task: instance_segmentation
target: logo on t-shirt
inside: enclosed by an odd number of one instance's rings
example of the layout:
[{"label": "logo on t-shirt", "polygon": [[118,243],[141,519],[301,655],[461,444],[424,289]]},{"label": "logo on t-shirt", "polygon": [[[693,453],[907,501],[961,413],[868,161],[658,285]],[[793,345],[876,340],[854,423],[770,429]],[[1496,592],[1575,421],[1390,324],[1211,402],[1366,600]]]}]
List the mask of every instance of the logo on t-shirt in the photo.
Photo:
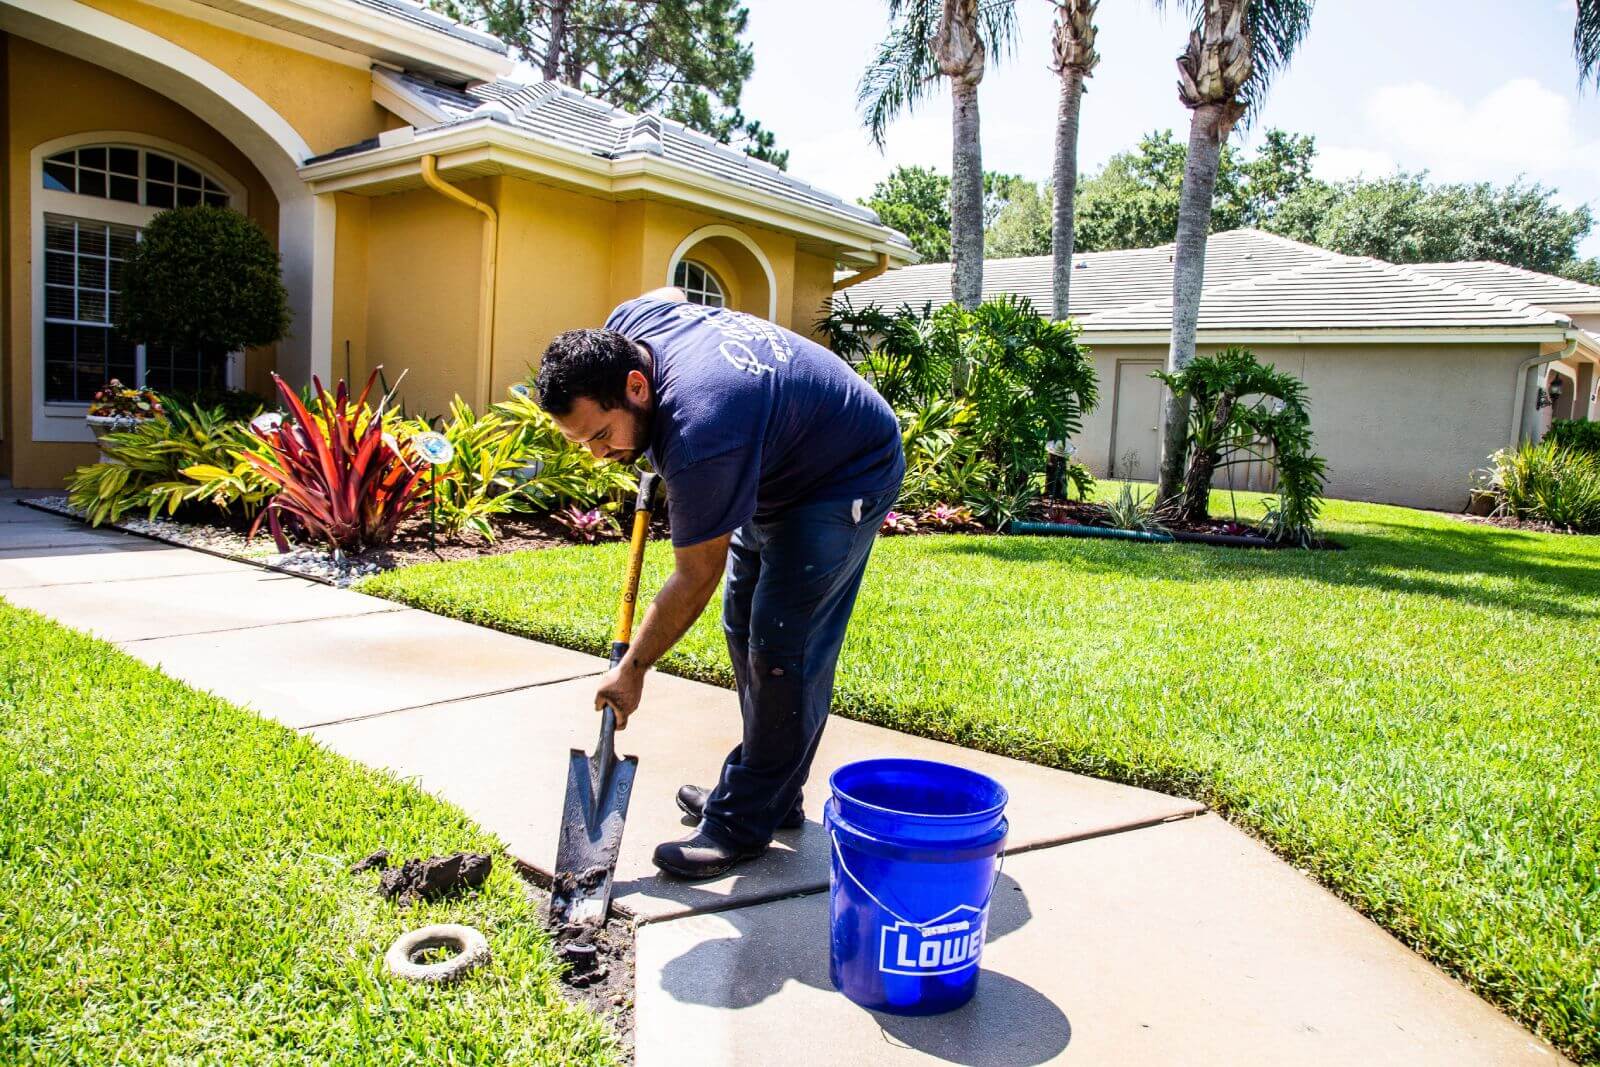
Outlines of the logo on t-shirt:
[{"label": "logo on t-shirt", "polygon": [[754,342],[766,349],[775,363],[786,363],[794,353],[781,330],[770,323],[747,314],[695,304],[679,304],[674,312],[677,317],[687,321],[698,320],[718,331],[726,339],[719,345],[719,352],[730,365],[749,374],[775,373],[776,367],[771,363],[764,362],[748,342]]}]

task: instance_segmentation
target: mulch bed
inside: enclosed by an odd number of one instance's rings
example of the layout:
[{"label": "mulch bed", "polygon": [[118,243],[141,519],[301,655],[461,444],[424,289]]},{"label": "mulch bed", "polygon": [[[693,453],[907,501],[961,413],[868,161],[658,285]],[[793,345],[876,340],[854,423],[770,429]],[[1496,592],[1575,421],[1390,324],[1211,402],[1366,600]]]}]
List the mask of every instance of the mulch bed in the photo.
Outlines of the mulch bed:
[{"label": "mulch bed", "polygon": [[[1035,518],[1039,521],[1100,527],[1110,527],[1106,508],[1093,502],[1062,500],[1046,500],[1037,505]],[[1164,521],[1162,526],[1169,531],[1205,534],[1252,537],[1256,535],[1254,526],[1227,518],[1213,518],[1202,522]],[[1264,546],[1275,544],[1260,538]]]},{"label": "mulch bed", "polygon": [[1454,518],[1467,523],[1525,532],[1563,534],[1577,536],[1596,536],[1600,531],[1582,530],[1567,526],[1562,526],[1538,520],[1527,520],[1506,516],[1483,516],[1466,513],[1452,513]]},{"label": "mulch bed", "polygon": [[[438,539],[437,544],[430,547],[427,518],[414,518],[403,524],[390,545],[362,553],[361,558],[385,570],[419,563],[452,561],[497,555],[524,550],[552,548],[579,543],[561,523],[547,516],[519,516],[506,516],[495,523],[497,536],[493,542],[487,542],[477,535],[468,533],[455,540]],[[597,539],[602,542],[622,539],[620,533],[607,533]]]}]

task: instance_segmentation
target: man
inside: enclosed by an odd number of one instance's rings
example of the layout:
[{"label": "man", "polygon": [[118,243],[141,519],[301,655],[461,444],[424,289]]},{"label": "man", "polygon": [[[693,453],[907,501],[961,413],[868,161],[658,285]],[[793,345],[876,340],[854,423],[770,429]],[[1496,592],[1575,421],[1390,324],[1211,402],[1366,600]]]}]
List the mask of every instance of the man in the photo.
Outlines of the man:
[{"label": "man", "polygon": [[723,622],[743,715],[743,740],[729,755],[714,788],[682,787],[677,804],[700,822],[692,836],[657,847],[654,860],[663,871],[687,879],[710,878],[766,850],[776,829],[802,825],[801,791],[829,712],[836,662],[872,543],[903,479],[904,460],[896,417],[885,401],[839,357],[805,338],[746,314],[689,303],[680,289],[662,289],[616,307],[601,330],[575,330],[559,335],[544,353],[536,383],[538,400],[568,438],[602,459],[631,463],[646,454],[666,484],[675,565],[643,619],[626,656],[599,685],[594,706],[612,705],[620,730],[639,705],[645,672],[678,641],[700,615],[726,571]]}]

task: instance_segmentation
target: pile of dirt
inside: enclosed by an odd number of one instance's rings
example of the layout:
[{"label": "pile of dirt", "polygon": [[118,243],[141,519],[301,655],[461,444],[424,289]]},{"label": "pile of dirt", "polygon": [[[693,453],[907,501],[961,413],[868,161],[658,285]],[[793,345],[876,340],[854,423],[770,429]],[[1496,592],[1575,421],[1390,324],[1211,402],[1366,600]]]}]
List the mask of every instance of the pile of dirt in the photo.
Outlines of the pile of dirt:
[{"label": "pile of dirt", "polygon": [[[632,921],[613,910],[612,917],[600,928],[569,924],[557,926],[553,931],[557,950],[567,967],[563,982],[568,999],[584,1006],[606,1020],[618,1038],[628,1059],[632,1058],[634,1029],[635,952]],[[517,867],[544,913],[548,914],[552,896],[541,884],[543,878],[536,870],[518,862]]]},{"label": "pile of dirt", "polygon": [[379,890],[385,897],[396,900],[403,905],[442,899],[479,888],[487,878],[492,868],[492,859],[487,854],[460,852],[423,859],[407,859],[398,867],[389,866],[390,855],[388,849],[381,849],[352,866],[351,873],[380,870]]}]

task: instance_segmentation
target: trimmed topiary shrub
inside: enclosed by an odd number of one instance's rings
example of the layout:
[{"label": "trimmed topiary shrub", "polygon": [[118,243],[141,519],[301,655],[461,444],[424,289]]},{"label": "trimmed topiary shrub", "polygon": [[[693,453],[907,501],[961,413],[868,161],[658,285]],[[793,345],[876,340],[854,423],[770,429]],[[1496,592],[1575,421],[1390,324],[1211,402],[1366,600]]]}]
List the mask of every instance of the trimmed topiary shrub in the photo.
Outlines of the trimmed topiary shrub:
[{"label": "trimmed topiary shrub", "polygon": [[160,212],[145,229],[125,267],[117,329],[129,340],[153,346],[200,352],[214,359],[242,349],[272,344],[285,337],[291,320],[278,255],[265,233],[251,220],[233,209],[197,205]]}]

